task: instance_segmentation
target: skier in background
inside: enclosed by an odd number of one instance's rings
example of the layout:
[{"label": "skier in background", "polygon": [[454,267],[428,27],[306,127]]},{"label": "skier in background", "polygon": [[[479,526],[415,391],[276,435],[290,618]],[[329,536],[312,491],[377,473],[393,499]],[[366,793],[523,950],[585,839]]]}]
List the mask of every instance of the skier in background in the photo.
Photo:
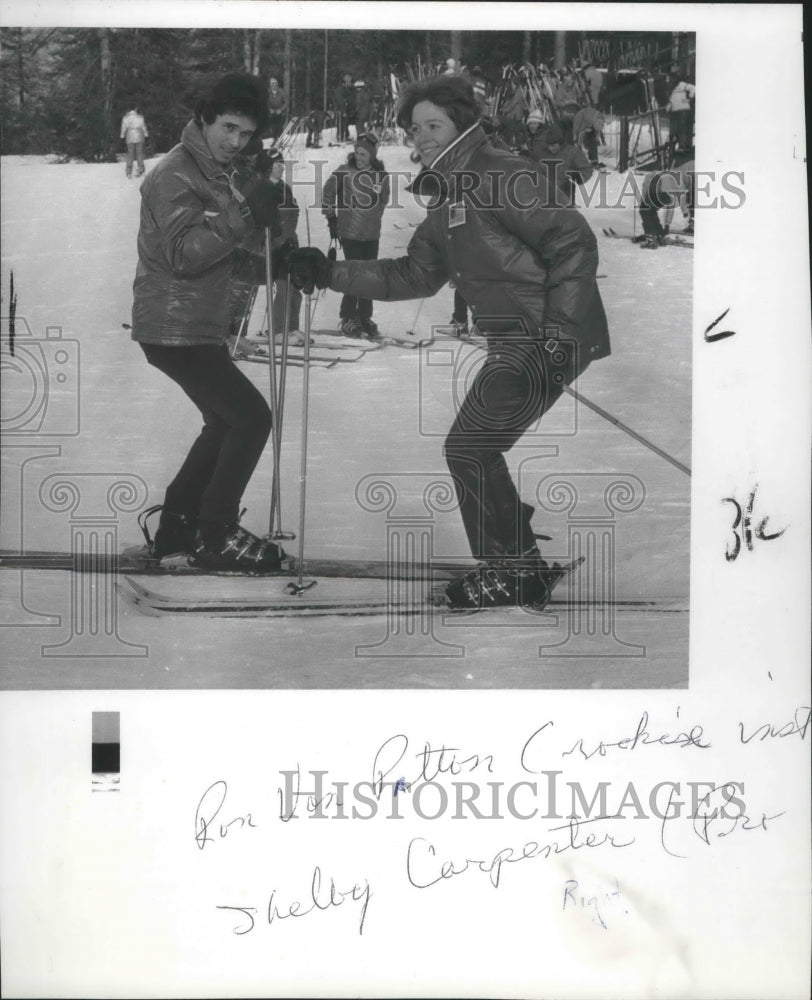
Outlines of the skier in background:
[{"label": "skier in background", "polygon": [[[239,72],[223,77],[196,106],[194,118],[184,127],[180,142],[158,163],[140,187],[142,198],[131,337],[140,345],[148,362],[178,385],[201,412],[205,424],[165,493],[164,504],[141,514],[140,521],[153,558],[185,553],[194,565],[207,569],[261,573],[278,569],[284,554],[280,547],[243,529],[238,523],[241,499],[271,431],[271,412],[263,396],[232,361],[226,344],[230,329],[234,256],[238,248],[262,246],[265,227],[273,227],[277,216],[276,203],[267,181],[256,173],[243,182],[234,166],[239,151],[267,124],[268,108],[265,88],[256,77]],[[154,541],[145,526],[149,514],[162,510]],[[170,435],[175,428],[162,423],[161,429]]]},{"label": "skier in background", "polygon": [[519,151],[522,155],[529,156],[530,158],[538,161],[538,157],[537,153],[544,145],[544,138],[543,140],[545,122],[544,115],[537,109],[533,109],[528,115],[525,127],[525,132],[522,145]]},{"label": "skier in background", "polygon": [[533,157],[548,173],[550,181],[556,185],[563,197],[563,205],[574,205],[575,185],[585,183],[592,175],[593,169],[582,150],[567,141],[561,126],[557,124],[548,126],[543,135],[542,143],[534,146]]},{"label": "skier in background", "polygon": [[677,82],[671,93],[666,109],[669,113],[670,140],[677,145],[681,153],[685,154],[693,150],[694,105],[696,93],[696,87],[686,80],[686,75],[677,73]]},{"label": "skier in background", "polygon": [[279,86],[278,79],[272,76],[269,80],[268,102],[269,108],[269,121],[268,128],[271,138],[274,142],[282,133],[288,120],[289,102],[287,93]]},{"label": "skier in background", "polygon": [[355,99],[355,115],[356,137],[368,131],[371,107],[371,100],[369,92],[363,79],[359,79],[354,83]]},{"label": "skier in background", "polygon": [[[666,243],[675,209],[679,204],[684,218],[689,222],[683,232],[693,234],[693,217],[695,198],[695,165],[692,159],[671,170],[655,172],[647,177],[642,190],[638,210],[643,228],[643,235],[635,238],[634,242],[640,243],[642,249],[657,249]],[[664,220],[659,219],[662,210]]]},{"label": "skier in background", "polygon": [[345,73],[340,84],[336,88],[333,95],[333,102],[336,119],[336,143],[340,144],[349,141],[349,124],[354,104],[354,94],[352,86],[352,79],[350,74]]},{"label": "skier in background", "polygon": [[604,141],[603,131],[605,127],[605,119],[601,112],[594,107],[583,107],[575,114],[572,124],[574,140],[578,147],[585,148],[591,164],[595,167],[599,167],[598,144]]},{"label": "skier in background", "polygon": [[136,105],[122,116],[121,127],[121,137],[126,143],[127,150],[126,169],[126,177],[131,179],[134,159],[137,163],[136,177],[144,174],[144,141],[149,135],[144,117],[140,114]]},{"label": "skier in background", "polygon": [[[347,162],[332,173],[325,184],[322,193],[322,212],[326,217],[331,240],[339,240],[347,261],[376,260],[379,248],[382,216],[389,201],[390,191],[389,176],[377,155],[378,147],[377,137],[371,133],[362,133],[355,142],[354,152],[349,155]],[[372,319],[373,305],[371,298],[348,293],[341,300],[339,330],[347,336],[375,339],[380,336],[377,326]]]},{"label": "skier in background", "polygon": [[[316,287],[388,301],[432,296],[452,279],[473,310],[477,327],[488,339],[488,353],[447,436],[444,449],[472,554],[484,564],[447,585],[449,606],[462,609],[517,604],[544,607],[560,572],[543,561],[531,523],[533,508],[520,500],[504,456],[591,362],[610,354],[606,319],[596,280],[598,253],[594,234],[578,210],[552,207],[547,176],[524,159],[492,147],[479,123],[479,107],[471,86],[459,77],[441,76],[407,87],[398,110],[398,124],[411,132],[423,167],[411,189],[429,209],[402,258],[373,261],[332,262],[314,246],[293,251],[288,261],[292,280],[307,291]],[[480,185],[476,193],[470,188],[472,178]]]}]

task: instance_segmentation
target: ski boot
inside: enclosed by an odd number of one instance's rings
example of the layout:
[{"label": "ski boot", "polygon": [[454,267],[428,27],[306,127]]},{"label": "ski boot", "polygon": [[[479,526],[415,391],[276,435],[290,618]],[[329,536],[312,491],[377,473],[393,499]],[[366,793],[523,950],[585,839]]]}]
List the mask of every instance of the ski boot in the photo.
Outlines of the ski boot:
[{"label": "ski boot", "polygon": [[648,236],[641,244],[641,249],[659,249],[664,243],[664,237]]},{"label": "ski boot", "polygon": [[256,575],[278,572],[283,566],[283,562],[287,557],[282,547],[268,539],[262,539],[238,525],[209,526],[198,533],[194,551],[189,560],[189,564],[197,568],[221,572]]},{"label": "ski boot", "polygon": [[364,333],[362,326],[354,319],[344,319],[340,321],[338,329],[345,336],[357,339],[363,337]]},{"label": "ski boot", "polygon": [[484,563],[448,584],[444,593],[450,610],[480,610],[501,606],[518,606],[528,608],[537,613],[542,612],[549,602],[555,587],[562,579],[584,562],[583,556],[571,563],[562,565],[556,562],[549,566],[536,550],[533,554]]},{"label": "ski boot", "polygon": [[485,561],[472,570],[450,582],[445,591],[449,608],[453,610],[479,610],[500,606],[514,606],[531,607],[539,612],[549,602],[551,591],[546,576],[551,569],[543,559],[537,547],[533,547],[522,555]]},{"label": "ski boot", "polygon": [[[138,522],[146,541],[146,545],[141,551],[145,558],[159,561],[170,556],[188,555],[194,552],[197,529],[196,519],[189,516],[168,510],[162,505],[155,505],[138,515]],[[150,534],[148,524],[150,517],[160,511],[159,523],[153,539]]]},{"label": "ski boot", "polygon": [[381,339],[381,335],[377,324],[371,319],[360,320],[360,326],[363,333],[366,338],[372,341]]}]

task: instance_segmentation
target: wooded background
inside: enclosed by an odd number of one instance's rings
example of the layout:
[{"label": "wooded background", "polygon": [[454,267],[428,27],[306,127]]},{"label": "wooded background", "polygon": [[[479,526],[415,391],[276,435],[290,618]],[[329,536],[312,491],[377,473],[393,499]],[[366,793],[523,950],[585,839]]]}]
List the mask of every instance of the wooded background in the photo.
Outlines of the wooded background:
[{"label": "wooded background", "polygon": [[121,116],[136,104],[148,120],[150,152],[165,152],[175,144],[197,101],[221,74],[242,69],[267,79],[274,74],[291,98],[291,113],[331,108],[333,91],[344,73],[365,79],[373,91],[384,87],[390,72],[406,80],[409,73],[441,66],[451,55],[471,68],[477,65],[494,84],[507,65],[546,62],[559,68],[574,58],[587,56],[611,69],[636,63],[651,71],[692,60],[688,36],[665,33],[591,33],[577,32],[333,30],[171,29],[128,28],[38,29],[11,27],[0,29],[0,151],[4,154],[58,154],[93,161],[111,161],[122,148],[119,136]]}]

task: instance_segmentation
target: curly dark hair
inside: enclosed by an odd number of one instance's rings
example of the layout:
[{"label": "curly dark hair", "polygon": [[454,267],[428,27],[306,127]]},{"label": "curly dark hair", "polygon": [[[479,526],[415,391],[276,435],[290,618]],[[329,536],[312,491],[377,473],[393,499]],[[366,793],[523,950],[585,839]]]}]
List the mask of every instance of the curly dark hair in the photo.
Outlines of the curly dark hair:
[{"label": "curly dark hair", "polygon": [[461,133],[476,123],[480,116],[479,107],[471,84],[462,77],[442,75],[418,82],[405,88],[397,109],[397,124],[408,131],[412,123],[412,114],[416,103],[427,101],[441,108],[454,123]]},{"label": "curly dark hair", "polygon": [[195,108],[195,120],[199,123],[213,124],[217,116],[228,112],[244,116],[256,122],[258,132],[267,126],[269,115],[268,101],[264,85],[257,77],[247,73],[230,73],[217,81],[206,96],[199,101]]}]

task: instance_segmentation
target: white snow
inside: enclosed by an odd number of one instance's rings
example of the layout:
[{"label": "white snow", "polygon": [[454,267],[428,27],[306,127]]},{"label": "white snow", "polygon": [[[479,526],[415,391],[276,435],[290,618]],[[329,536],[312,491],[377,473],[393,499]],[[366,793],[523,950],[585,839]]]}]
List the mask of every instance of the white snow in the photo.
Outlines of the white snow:
[{"label": "white snow", "polygon": [[[71,519],[106,514],[106,490],[118,474],[139,477],[147,489],[139,508],[159,501],[199,428],[198,412],[173,384],[150,367],[122,324],[130,322],[139,210],[138,181],[125,179],[123,164],[53,164],[43,157],[2,158],[3,417],[4,421],[2,549],[71,550]],[[62,615],[61,624],[7,630],[5,637],[14,653],[2,687],[554,687],[681,686],[687,684],[687,614],[618,613],[618,636],[649,647],[646,657],[539,657],[538,647],[551,633],[506,619],[493,626],[436,626],[444,641],[462,644],[464,656],[436,657],[414,642],[400,658],[356,655],[356,645],[377,642],[385,632],[385,619],[262,621],[148,619],[121,602],[117,630],[125,641],[149,645],[149,657],[61,659],[38,652],[70,635],[70,583],[67,573],[2,571],[4,624],[21,623],[35,614]],[[311,370],[305,557],[385,559],[387,514],[364,508],[355,491],[369,477],[391,481],[399,495],[390,517],[416,521],[430,515],[422,499],[429,483],[448,480],[441,449],[462,378],[470,380],[482,355],[474,348],[439,339],[430,349],[369,352],[358,363]],[[535,526],[555,539],[544,548],[551,558],[567,558],[570,533],[589,522],[615,545],[614,596],[620,600],[676,601],[688,607],[689,477],[566,396],[508,458],[530,503],[542,478],[552,474],[576,485],[579,505],[571,514],[536,512]],[[583,211],[598,235],[600,286],[610,325],[613,355],[592,365],[576,389],[680,461],[690,466],[692,252],[677,247],[644,252],[630,242],[603,238],[601,225],[630,234],[635,224],[631,200],[618,209],[593,203]],[[317,159],[324,179],[352,147],[304,150],[302,135],[294,148],[293,184],[301,206],[300,241],[326,248],[328,236],[314,191]],[[297,530],[302,370],[288,370],[282,463],[284,527]],[[432,326],[449,322],[453,293],[447,287],[431,300],[375,304],[375,318],[383,333],[429,338]],[[385,214],[380,256],[401,255],[423,211],[403,192],[400,205]],[[458,511],[448,504],[433,516],[434,552],[441,558],[466,558],[468,551]],[[266,532],[272,461],[268,452],[244,495],[247,528]],[[42,483],[57,473],[79,482],[82,503],[74,512],[48,510],[40,494]],[[603,501],[608,486],[625,478],[640,495],[637,510],[612,514]],[[8,288],[12,269],[17,297],[17,358],[7,354]],[[314,327],[337,326],[339,296],[329,293],[317,302]],[[380,153],[389,170],[414,171],[405,146],[385,146]],[[119,513],[118,540],[122,546],[140,541],[133,513]],[[33,404],[47,355],[49,397],[39,413]],[[245,365],[247,375],[266,392],[268,373],[262,365]],[[623,176],[601,175],[610,202],[623,186]],[[182,581],[152,578],[156,589],[183,586]],[[61,341],[69,343],[66,360],[53,360]],[[328,596],[330,581],[320,582],[319,596]],[[32,341],[43,347],[35,365]],[[265,301],[259,293],[254,325]],[[78,434],[72,425],[78,398]]]}]

